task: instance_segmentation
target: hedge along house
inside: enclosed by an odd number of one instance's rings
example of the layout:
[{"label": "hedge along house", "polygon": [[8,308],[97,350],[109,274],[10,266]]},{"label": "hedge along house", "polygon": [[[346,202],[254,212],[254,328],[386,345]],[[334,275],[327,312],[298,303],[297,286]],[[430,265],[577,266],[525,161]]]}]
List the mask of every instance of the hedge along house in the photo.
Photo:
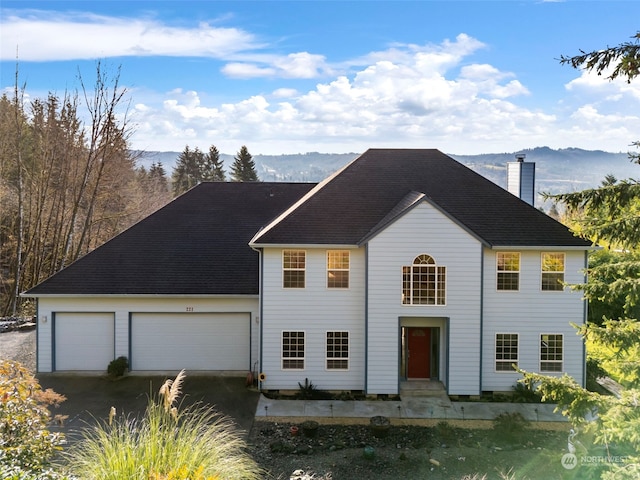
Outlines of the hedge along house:
[{"label": "hedge along house", "polygon": [[320,388],[330,390],[362,390],[369,394],[398,394],[403,381],[438,379],[451,395],[477,395],[484,391],[509,391],[520,376],[512,367],[554,374],[567,373],[584,384],[585,345],[570,324],[585,322],[587,306],[580,294],[565,288],[563,283],[582,283],[589,243],[574,236],[563,225],[437,150],[371,149],[320,184],[244,183],[209,183],[200,185],[25,294],[38,298],[38,370],[104,370],[109,361],[123,354],[130,359],[132,371],[259,371],[265,374],[262,389],[291,390],[307,378]]}]

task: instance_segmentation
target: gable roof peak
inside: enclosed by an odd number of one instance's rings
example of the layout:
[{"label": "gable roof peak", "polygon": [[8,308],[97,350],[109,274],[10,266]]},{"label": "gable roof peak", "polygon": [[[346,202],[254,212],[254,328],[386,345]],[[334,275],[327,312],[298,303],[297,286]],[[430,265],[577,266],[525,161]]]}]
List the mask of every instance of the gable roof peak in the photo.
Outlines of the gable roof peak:
[{"label": "gable roof peak", "polygon": [[309,194],[252,239],[255,244],[325,244],[358,245],[374,231],[411,203],[412,191],[422,194],[451,218],[487,245],[568,246],[586,248],[589,244],[573,235],[567,228],[487,179],[437,149],[401,149],[371,148],[313,189]]}]

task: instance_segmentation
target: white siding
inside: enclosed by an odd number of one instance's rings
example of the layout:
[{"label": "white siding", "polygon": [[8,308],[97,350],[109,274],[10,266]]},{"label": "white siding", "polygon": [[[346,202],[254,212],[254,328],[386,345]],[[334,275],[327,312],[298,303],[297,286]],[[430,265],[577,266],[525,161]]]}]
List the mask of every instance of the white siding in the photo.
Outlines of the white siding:
[{"label": "white siding", "polygon": [[[582,324],[584,318],[585,306],[581,292],[573,292],[568,289],[561,291],[541,291],[541,251],[520,251],[520,287],[518,291],[497,291],[496,286],[496,250],[485,249],[485,264],[484,284],[485,288],[484,315],[483,372],[483,383],[482,387],[484,391],[510,391],[521,375],[515,372],[495,372],[495,333],[519,333],[519,367],[528,371],[539,371],[539,352],[540,334],[564,334],[564,370],[579,383],[583,383],[583,343],[570,323]],[[581,271],[584,267],[584,251],[567,251],[565,258],[565,281],[572,283],[581,283],[585,280]]]},{"label": "white siding", "polygon": [[[266,380],[261,387],[265,389],[298,389],[298,382],[303,383],[306,377],[319,388],[329,390],[364,390],[364,249],[350,249],[350,280],[348,289],[327,288],[327,277],[326,262],[327,248],[306,248],[306,285],[304,289],[283,288],[282,248],[266,248],[263,254],[264,261],[263,282],[264,287],[263,304],[263,357],[262,372],[266,374]],[[281,363],[282,331],[305,331],[305,370],[283,370]],[[349,370],[326,370],[326,331],[349,331]]]},{"label": "white siding", "polygon": [[129,321],[132,314],[137,312],[166,313],[170,312],[183,313],[245,313],[251,316],[251,366],[257,363],[259,355],[259,302],[257,298],[243,297],[234,298],[178,297],[174,298],[166,297],[114,297],[42,297],[38,299],[37,366],[39,372],[51,372],[53,368],[52,354],[53,356],[52,318],[56,312],[101,312],[110,313],[115,319],[115,328],[114,337],[115,349],[114,358],[121,356],[129,357]]},{"label": "white siding", "polygon": [[[427,203],[422,203],[378,235],[369,243],[368,342],[368,375],[367,392],[373,394],[398,394],[400,368],[399,335],[399,318],[426,317],[449,318],[449,345],[441,344],[441,352],[448,348],[448,379],[442,378],[446,382],[450,394],[478,394],[480,373],[480,306],[481,246],[477,240],[435,208]],[[437,264],[446,267],[446,306],[406,305],[401,304],[402,284],[402,267],[413,263],[414,258],[421,254],[427,254],[434,258]]]}]

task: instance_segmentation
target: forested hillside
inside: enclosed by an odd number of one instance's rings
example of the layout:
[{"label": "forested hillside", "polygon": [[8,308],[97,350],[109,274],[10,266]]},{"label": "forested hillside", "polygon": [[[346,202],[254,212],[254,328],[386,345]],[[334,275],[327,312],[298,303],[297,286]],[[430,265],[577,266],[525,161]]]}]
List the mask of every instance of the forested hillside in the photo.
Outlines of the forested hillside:
[{"label": "forested hillside", "polygon": [[[95,86],[75,94],[51,95],[44,99],[25,100],[23,92],[16,87],[12,95],[3,95],[0,99],[0,316],[18,314],[23,305],[20,293],[53,274],[155,210],[170,199],[168,187],[162,167],[157,165],[150,169],[137,167],[128,145],[129,128],[118,112],[124,92],[119,86],[117,77],[111,77],[98,67]],[[79,111],[88,111],[90,116],[81,118]]]},{"label": "forested hillside", "polygon": [[[561,193],[575,191],[598,186],[607,175],[612,175],[619,179],[640,177],[640,168],[637,164],[631,163],[626,152],[613,153],[602,151],[590,151],[576,148],[556,149],[545,147],[539,147],[513,152],[467,155],[444,152],[499,185],[506,188],[506,164],[515,160],[515,153],[524,153],[526,157],[525,162],[536,162],[536,188],[537,192]],[[262,181],[318,182],[330,175],[358,156],[362,152],[342,153],[331,153],[308,152],[297,154],[269,155],[257,154],[253,156],[258,174]],[[139,164],[149,166],[160,163],[169,171],[173,169],[180,152],[135,152],[139,157]],[[221,153],[220,157],[227,170],[233,161],[233,155]],[[435,146],[425,144],[424,148],[430,148]]]}]

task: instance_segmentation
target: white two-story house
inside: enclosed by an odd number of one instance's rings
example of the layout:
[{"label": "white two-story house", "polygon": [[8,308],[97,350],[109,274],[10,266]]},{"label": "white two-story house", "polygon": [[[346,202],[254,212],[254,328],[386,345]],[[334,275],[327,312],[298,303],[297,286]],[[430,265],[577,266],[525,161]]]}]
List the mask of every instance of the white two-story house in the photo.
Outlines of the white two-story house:
[{"label": "white two-story house", "polygon": [[566,227],[437,150],[371,149],[320,184],[252,183],[206,183],[198,186],[64,270],[24,294],[38,299],[38,370],[43,371],[103,371],[111,359],[127,355],[132,372],[191,370],[264,373],[261,389],[294,390],[306,377],[321,389],[363,391],[369,394],[398,394],[403,381],[438,379],[450,395],[477,395],[486,391],[508,391],[520,377],[513,367],[551,374],[567,373],[584,384],[585,346],[572,325],[585,322],[587,305],[580,295],[564,285],[583,282],[589,243],[573,235]]}]

